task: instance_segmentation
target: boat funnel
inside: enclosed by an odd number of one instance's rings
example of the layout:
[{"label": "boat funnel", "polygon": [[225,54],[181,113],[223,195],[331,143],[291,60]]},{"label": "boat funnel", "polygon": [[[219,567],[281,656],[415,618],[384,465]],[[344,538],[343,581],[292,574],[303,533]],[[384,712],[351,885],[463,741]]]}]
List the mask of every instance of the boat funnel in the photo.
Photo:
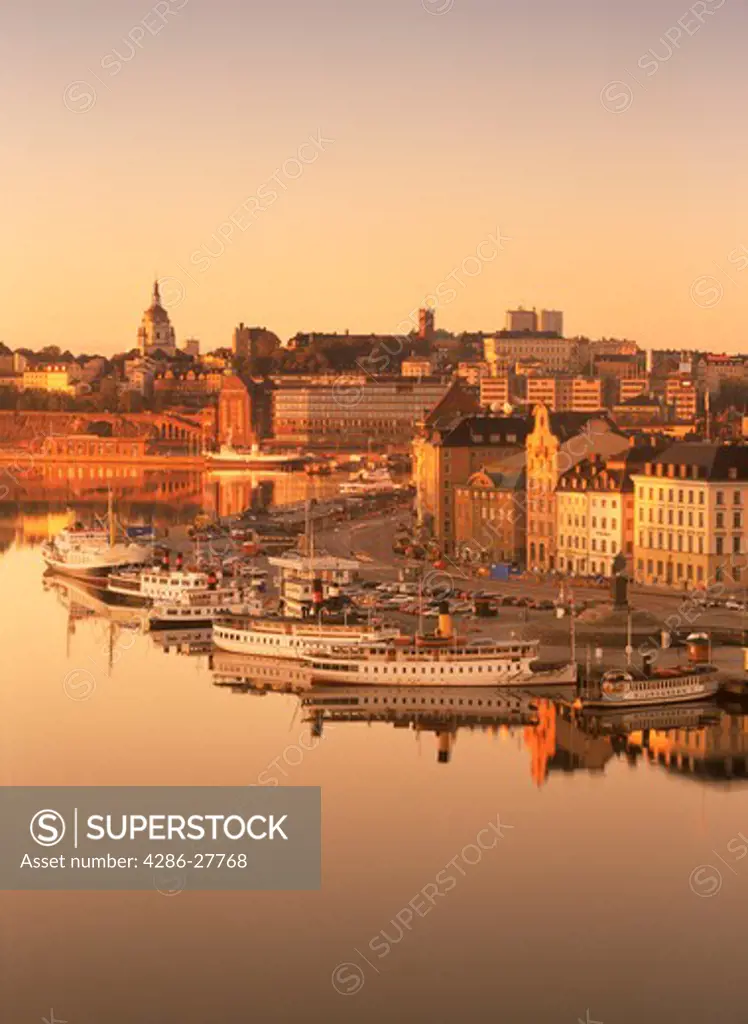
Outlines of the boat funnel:
[{"label": "boat funnel", "polygon": [[709,661],[709,634],[700,632],[690,634],[687,638],[687,651],[689,663],[693,665],[702,664],[707,664]]},{"label": "boat funnel", "polygon": [[445,639],[451,639],[453,631],[452,626],[452,619],[449,610],[449,605],[447,601],[442,601],[439,607],[438,630],[440,636]]}]

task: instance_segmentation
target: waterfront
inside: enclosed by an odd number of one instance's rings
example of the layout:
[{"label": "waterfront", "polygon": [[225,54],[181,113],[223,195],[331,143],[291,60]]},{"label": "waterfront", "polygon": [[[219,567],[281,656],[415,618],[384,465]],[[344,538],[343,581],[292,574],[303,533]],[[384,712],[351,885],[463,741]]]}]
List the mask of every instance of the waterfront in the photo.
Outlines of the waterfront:
[{"label": "waterfront", "polygon": [[[714,1020],[712,991],[720,991],[720,1021],[741,1021],[742,908],[748,889],[748,864],[743,848],[748,719],[709,709],[669,709],[678,728],[583,735],[544,705],[531,716],[524,707],[479,718],[472,709],[434,717],[387,713],[386,720],[326,720],[318,737],[298,696],[215,684],[227,681],[207,652],[166,651],[128,624],[107,621],[43,582],[40,550],[26,540],[36,531],[20,519],[10,520],[0,567],[0,612],[3,622],[0,766],[4,785],[321,785],[323,796],[323,883],[319,893],[2,893],[2,995],[7,1020],[63,1019],[67,1024],[233,1020],[252,1015],[264,1020],[377,1021],[392,1014],[414,1021],[507,1020],[530,1024],[591,1019],[606,1022],[673,1020],[690,1024]],[[187,522],[189,509],[172,508],[165,519]]]}]

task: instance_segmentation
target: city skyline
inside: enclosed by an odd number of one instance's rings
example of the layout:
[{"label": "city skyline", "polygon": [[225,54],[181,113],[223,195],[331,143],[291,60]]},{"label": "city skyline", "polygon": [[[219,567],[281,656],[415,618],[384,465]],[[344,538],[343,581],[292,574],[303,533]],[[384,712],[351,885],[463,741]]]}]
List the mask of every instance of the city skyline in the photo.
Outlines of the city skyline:
[{"label": "city skyline", "polygon": [[[748,14],[721,0],[681,6],[662,0],[632,12],[604,10],[584,0],[559,8],[540,0],[515,8],[489,7],[478,0],[435,0],[342,10],[328,1],[312,11],[300,5],[249,12],[223,2],[206,9],[189,0],[162,0],[149,10],[122,0],[89,12],[83,2],[47,10],[43,19],[20,8],[11,11],[2,48],[7,82],[30,81],[22,100],[6,104],[2,117],[7,146],[3,208],[7,239],[0,295],[0,337],[13,348],[52,345],[110,355],[130,346],[153,272],[174,283],[169,310],[179,338],[198,337],[207,349],[226,344],[237,321],[265,324],[282,338],[307,330],[390,333],[456,272],[455,299],[437,304],[437,323],[449,331],[500,329],[504,309],[520,304],[568,310],[568,335],[628,337],[650,347],[689,347],[734,352],[744,347],[741,299],[748,280],[748,221],[738,214],[745,143],[740,136],[739,43]],[[494,258],[474,260],[496,234],[505,240]]]}]

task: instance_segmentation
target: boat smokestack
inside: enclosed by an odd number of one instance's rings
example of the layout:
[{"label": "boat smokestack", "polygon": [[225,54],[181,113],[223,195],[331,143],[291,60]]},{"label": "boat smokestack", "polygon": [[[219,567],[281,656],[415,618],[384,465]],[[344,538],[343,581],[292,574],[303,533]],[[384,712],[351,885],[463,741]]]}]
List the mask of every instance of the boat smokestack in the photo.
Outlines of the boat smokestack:
[{"label": "boat smokestack", "polygon": [[313,610],[316,612],[320,610],[324,600],[323,584],[321,578],[314,578],[312,585],[312,598]]},{"label": "boat smokestack", "polygon": [[452,619],[449,610],[449,603],[446,601],[442,601],[439,606],[438,631],[441,637],[447,639],[451,639],[453,634],[452,623]]},{"label": "boat smokestack", "polygon": [[451,759],[452,743],[452,737],[450,733],[446,732],[441,732],[438,736],[437,763],[444,764],[449,763]]},{"label": "boat smokestack", "polygon": [[710,644],[709,635],[705,633],[691,633],[687,639],[687,650],[688,660],[691,665],[708,664],[710,652]]}]

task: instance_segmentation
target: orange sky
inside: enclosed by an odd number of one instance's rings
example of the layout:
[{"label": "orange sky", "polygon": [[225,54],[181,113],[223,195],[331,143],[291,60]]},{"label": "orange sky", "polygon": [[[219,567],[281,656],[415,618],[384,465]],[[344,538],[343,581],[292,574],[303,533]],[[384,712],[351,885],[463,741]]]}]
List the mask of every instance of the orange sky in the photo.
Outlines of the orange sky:
[{"label": "orange sky", "polygon": [[[232,3],[167,0],[148,14],[133,0],[115,0],[104,6],[78,0],[63,6],[10,11],[0,47],[7,101],[0,112],[4,149],[0,203],[4,233],[0,282],[0,338],[13,347],[50,344],[109,354],[132,347],[154,274],[170,279],[166,292],[179,340],[194,334],[207,349],[229,343],[236,322],[266,325],[285,339],[299,330],[392,331],[452,273],[462,279],[455,298],[437,307],[437,325],[456,331],[502,328],[505,308],[519,304],[564,309],[568,334],[633,337],[646,346],[744,350],[743,313],[748,287],[740,246],[748,246],[748,215],[744,197],[743,55],[746,12],[721,0],[707,0],[701,20],[669,0],[626,5],[625,10],[587,0],[529,0],[519,8],[482,0],[413,0],[365,5],[324,0],[312,7],[291,1],[259,10]],[[509,238],[495,259],[463,264],[496,229]],[[231,214],[242,223],[220,246],[215,232],[228,234]],[[330,142],[309,146],[319,131]]]}]

